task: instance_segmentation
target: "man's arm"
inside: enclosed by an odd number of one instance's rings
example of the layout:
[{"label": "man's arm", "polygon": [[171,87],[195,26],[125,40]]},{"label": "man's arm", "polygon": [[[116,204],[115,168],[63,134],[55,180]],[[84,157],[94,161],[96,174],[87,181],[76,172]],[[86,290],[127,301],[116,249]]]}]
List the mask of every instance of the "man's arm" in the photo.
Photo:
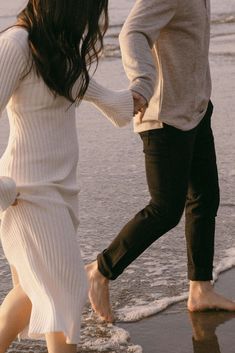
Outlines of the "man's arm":
[{"label": "man's arm", "polygon": [[128,77],[131,82],[130,89],[140,94],[149,102],[154,92],[156,77],[156,67],[153,58],[152,49],[158,38],[162,29],[169,23],[175,14],[178,0],[137,0],[123,27],[119,37],[124,68]]}]

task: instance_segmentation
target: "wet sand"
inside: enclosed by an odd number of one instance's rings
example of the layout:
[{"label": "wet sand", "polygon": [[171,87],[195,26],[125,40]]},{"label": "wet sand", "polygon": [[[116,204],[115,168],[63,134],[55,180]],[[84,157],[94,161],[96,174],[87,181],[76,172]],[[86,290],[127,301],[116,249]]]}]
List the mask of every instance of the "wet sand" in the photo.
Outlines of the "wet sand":
[{"label": "wet sand", "polygon": [[[191,314],[186,309],[186,301],[169,307],[166,311],[136,323],[122,324],[120,326],[130,332],[132,342],[141,345],[143,349],[143,353],[229,353],[234,353],[235,349],[235,313],[221,312],[217,312],[213,311],[209,312]],[[218,281],[215,285],[217,291],[231,298],[235,298],[235,268],[221,275]]]}]

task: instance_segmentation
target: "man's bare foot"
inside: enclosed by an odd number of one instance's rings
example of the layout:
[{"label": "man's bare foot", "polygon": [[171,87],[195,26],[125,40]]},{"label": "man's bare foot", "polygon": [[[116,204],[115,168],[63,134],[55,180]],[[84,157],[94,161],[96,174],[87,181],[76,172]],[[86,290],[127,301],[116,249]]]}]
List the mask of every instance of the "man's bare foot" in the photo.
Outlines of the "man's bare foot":
[{"label": "man's bare foot", "polygon": [[190,281],[190,286],[188,304],[188,310],[192,312],[210,310],[218,310],[235,311],[235,302],[232,301],[220,295],[215,292],[212,284],[208,281]]},{"label": "man's bare foot", "polygon": [[97,260],[85,266],[88,275],[89,287],[89,297],[93,310],[104,320],[108,322],[113,322],[114,320],[111,308],[109,294],[109,280],[103,276],[99,270]]}]

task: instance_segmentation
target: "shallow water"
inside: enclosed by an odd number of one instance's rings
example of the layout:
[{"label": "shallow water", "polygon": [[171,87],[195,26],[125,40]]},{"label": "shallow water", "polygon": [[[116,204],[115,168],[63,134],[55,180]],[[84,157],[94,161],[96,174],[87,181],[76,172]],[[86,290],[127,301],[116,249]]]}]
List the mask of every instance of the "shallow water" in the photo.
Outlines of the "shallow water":
[{"label": "shallow water", "polygon": [[[78,112],[78,130],[80,146],[79,183],[81,187],[80,204],[80,219],[81,223],[78,234],[80,240],[85,262],[95,259],[97,253],[107,246],[120,229],[149,199],[145,176],[141,142],[138,136],[133,134],[131,126],[121,130],[113,128],[97,111],[87,104],[83,104]],[[212,20],[211,67],[214,84],[213,97],[215,108],[213,123],[217,149],[221,191],[221,205],[217,220],[215,265],[218,271],[234,264],[235,254],[234,226],[235,216],[235,193],[234,189],[235,175],[235,145],[234,141],[235,131],[235,105],[234,101],[235,83],[235,4],[233,0],[212,0]],[[112,302],[120,320],[135,320],[162,309],[170,302],[180,299],[187,291],[186,258],[184,235],[184,226],[183,221],[180,225],[153,245],[116,281],[112,285]],[[125,17],[134,2],[133,0],[110,0],[111,26],[106,39],[105,56],[97,73],[97,79],[110,87],[117,88],[126,87],[127,83],[121,64],[118,40],[118,35]],[[100,324],[87,307],[84,316],[81,352],[141,352],[141,348],[129,344],[127,332],[115,329],[111,326]],[[10,277],[9,270],[2,253],[0,253],[0,295],[2,299],[10,287]],[[10,352],[46,352],[43,343],[23,342],[13,346]],[[7,122],[5,118],[0,123],[0,155],[6,145],[8,130]]]}]

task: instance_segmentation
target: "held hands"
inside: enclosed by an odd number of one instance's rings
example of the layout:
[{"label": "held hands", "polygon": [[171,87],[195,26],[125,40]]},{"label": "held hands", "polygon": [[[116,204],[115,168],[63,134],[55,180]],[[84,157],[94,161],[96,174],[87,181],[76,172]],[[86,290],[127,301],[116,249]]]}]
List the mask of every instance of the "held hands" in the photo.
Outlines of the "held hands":
[{"label": "held hands", "polygon": [[134,115],[139,114],[139,117],[142,122],[142,120],[143,118],[147,108],[148,104],[145,98],[140,94],[134,91],[132,91],[133,98],[134,102]]}]

